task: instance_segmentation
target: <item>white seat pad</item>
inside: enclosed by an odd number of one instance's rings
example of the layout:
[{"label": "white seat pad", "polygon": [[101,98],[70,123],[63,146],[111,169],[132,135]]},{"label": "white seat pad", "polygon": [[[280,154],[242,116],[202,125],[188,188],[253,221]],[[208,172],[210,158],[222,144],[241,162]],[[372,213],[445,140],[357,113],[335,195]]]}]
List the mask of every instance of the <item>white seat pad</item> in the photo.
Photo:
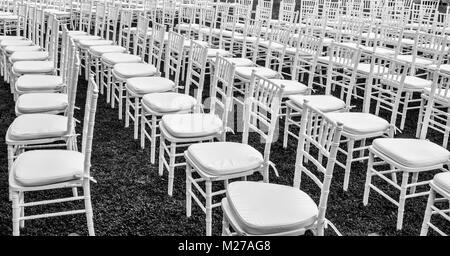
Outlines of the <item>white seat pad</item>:
[{"label": "white seat pad", "polygon": [[406,38],[402,38],[400,41],[402,44],[411,46],[415,44],[415,41],[412,39]]},{"label": "white seat pad", "polygon": [[[245,38],[246,42],[250,42],[253,43],[257,41],[258,39],[257,37],[247,36]],[[234,39],[238,41],[244,41],[244,35],[240,34],[234,36]]]},{"label": "white seat pad", "polygon": [[25,38],[22,36],[0,36],[0,42],[4,40],[22,40]]},{"label": "white seat pad", "polygon": [[246,144],[231,142],[210,142],[206,143],[193,144],[187,148],[187,153],[191,160],[203,171],[214,176],[226,175],[254,170],[262,165],[264,161],[261,153],[252,147]]},{"label": "white seat pad", "polygon": [[88,33],[84,31],[72,30],[73,31],[68,31],[68,35],[72,36],[71,37],[75,36],[88,35]]},{"label": "white seat pad", "polygon": [[[225,58],[225,59],[233,64],[235,64],[236,67],[243,66],[254,66],[254,62],[249,59],[245,58],[236,58],[228,57],[230,58]],[[215,63],[215,58],[211,58],[210,61],[213,63]]]},{"label": "white seat pad", "polygon": [[25,186],[41,186],[79,179],[82,176],[84,168],[84,157],[82,153],[76,151],[64,150],[34,150],[20,154],[14,163],[12,168],[15,181],[20,185]]},{"label": "white seat pad", "polygon": [[67,94],[57,93],[32,93],[30,94],[24,94],[19,97],[16,102],[16,108],[19,113],[23,114],[42,113],[52,111],[64,112],[68,105],[68,98]]},{"label": "white seat pad", "polygon": [[0,43],[1,48],[2,47],[5,48],[7,46],[29,46],[33,45],[33,42],[29,40],[5,40]]},{"label": "white seat pad", "polygon": [[[358,71],[362,73],[369,74],[371,70],[371,64],[369,63],[358,63],[357,68]],[[380,74],[384,71],[388,72],[388,70],[382,70],[384,69],[379,67],[381,66],[377,65],[374,65],[374,73]]]},{"label": "white seat pad", "polygon": [[10,60],[13,62],[20,61],[42,61],[48,59],[49,55],[48,52],[42,51],[26,51],[24,52],[15,52],[10,56]]},{"label": "white seat pad", "polygon": [[190,114],[171,114],[162,116],[162,122],[165,129],[171,134],[176,137],[187,138],[195,137],[212,135],[217,133],[221,131],[223,123],[221,119],[217,115],[211,114],[194,113]]},{"label": "white seat pad", "polygon": [[58,76],[48,75],[25,75],[19,77],[16,82],[16,88],[20,91],[32,91],[47,90],[47,91],[60,89],[63,85],[63,82],[62,77]]},{"label": "white seat pad", "polygon": [[444,172],[446,173],[440,173],[435,175],[433,179],[433,183],[437,186],[442,189],[448,193],[450,193],[450,173],[448,172]]},{"label": "white seat pad", "polygon": [[161,77],[134,77],[128,79],[126,83],[126,88],[137,94],[141,95],[149,93],[155,93],[166,92],[171,90],[175,87],[175,83],[171,80],[167,78]]},{"label": "white seat pad", "polygon": [[[271,79],[269,80],[279,86],[284,85],[284,94],[285,96],[289,95],[298,94],[303,94],[307,92],[308,88],[307,86],[300,82],[293,80],[275,79]],[[267,85],[267,83],[263,83],[266,85]],[[263,82],[262,80],[261,83]]]},{"label": "white seat pad", "polygon": [[151,76],[155,75],[157,71],[155,66],[145,63],[121,63],[114,65],[113,70],[116,74],[122,78],[141,77],[147,76]]},{"label": "white seat pad", "polygon": [[164,113],[183,111],[187,111],[193,108],[197,102],[192,96],[185,94],[178,93],[172,92],[166,92],[162,93],[153,93],[145,95],[142,99],[142,104],[153,110],[157,112]]},{"label": "white seat pad", "polygon": [[99,46],[91,46],[89,49],[90,52],[95,55],[100,56],[103,54],[108,53],[122,53],[126,52],[126,49],[124,47],[113,45],[101,45]]},{"label": "white seat pad", "polygon": [[338,98],[330,95],[293,95],[289,96],[289,98],[294,104],[301,108],[302,108],[305,99],[306,100],[308,101],[310,105],[318,109],[323,112],[332,112],[341,110],[345,108],[346,107],[345,102]]},{"label": "white seat pad", "polygon": [[77,42],[81,40],[99,40],[103,39],[99,36],[91,35],[78,34],[74,34],[76,35],[68,35],[75,41],[73,42]]},{"label": "white seat pad", "polygon": [[5,47],[5,51],[9,54],[16,52],[27,52],[40,51],[41,49],[41,47],[36,45],[32,46],[9,46]]},{"label": "white seat pad", "polygon": [[278,75],[279,74],[275,71],[269,68],[263,67],[246,67],[240,66],[242,67],[236,67],[235,71],[236,75],[248,80],[251,78],[252,71],[255,70],[257,75],[259,75],[269,79],[272,78],[276,78]]},{"label": "white seat pad", "polygon": [[310,226],[316,222],[318,214],[318,207],[308,194],[294,187],[275,184],[246,181],[237,181],[229,184],[227,191],[227,198],[230,207],[240,227],[246,232],[253,235],[273,234],[298,230]]},{"label": "white seat pad", "polygon": [[372,53],[374,52],[381,55],[395,55],[395,51],[394,49],[390,49],[381,47],[374,47],[364,46],[360,46],[360,47],[363,51],[372,52]]},{"label": "white seat pad", "polygon": [[227,56],[231,56],[232,54],[228,51],[221,49],[213,49],[209,48],[207,51],[207,56],[208,58],[215,57],[216,57],[216,53],[217,54],[222,57]]},{"label": "white seat pad", "polygon": [[93,46],[113,45],[113,41],[109,40],[81,40],[77,42],[81,48],[87,48]]},{"label": "white seat pad", "polygon": [[345,112],[343,113],[326,113],[326,117],[327,116],[333,120],[334,120],[343,124],[344,126],[343,128],[345,132],[354,135],[363,135],[386,131],[389,127],[389,122],[382,118],[375,115],[369,113],[353,112]]},{"label": "white seat pad", "polygon": [[386,156],[403,165],[408,167],[415,168],[426,167],[445,163],[449,161],[450,156],[450,152],[446,149],[436,144],[426,140],[397,138],[380,138],[374,140],[372,144],[374,149],[379,151]]},{"label": "white seat pad", "polygon": [[418,57],[417,57],[414,59],[413,55],[399,55],[398,54],[397,59],[403,61],[410,63],[415,62],[415,64],[424,65],[429,65],[433,64],[433,61],[429,59]]},{"label": "white seat pad", "polygon": [[13,68],[14,72],[19,73],[49,73],[55,70],[53,61],[18,61],[13,64]]},{"label": "white seat pad", "polygon": [[142,61],[140,60],[142,59],[138,56],[130,54],[124,53],[106,53],[102,55],[101,60],[108,64],[113,65],[120,63],[134,63]]},{"label": "white seat pad", "polygon": [[67,117],[58,115],[48,114],[28,114],[26,115],[22,115],[17,117],[10,126],[8,132],[10,139],[15,140],[25,140],[40,139],[58,137],[62,136],[67,134]]},{"label": "white seat pad", "polygon": [[275,42],[272,41],[271,44],[269,40],[263,40],[259,42],[259,45],[264,47],[269,48],[269,45],[271,49],[280,50],[282,50],[283,49],[285,45],[283,44],[282,44]]}]

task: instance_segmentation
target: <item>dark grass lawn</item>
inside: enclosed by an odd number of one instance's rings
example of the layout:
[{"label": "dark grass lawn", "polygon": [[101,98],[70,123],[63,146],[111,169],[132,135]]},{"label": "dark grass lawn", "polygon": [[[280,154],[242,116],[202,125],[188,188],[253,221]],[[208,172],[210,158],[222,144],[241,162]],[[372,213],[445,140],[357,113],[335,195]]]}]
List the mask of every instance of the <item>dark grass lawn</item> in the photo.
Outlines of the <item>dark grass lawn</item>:
[{"label": "dark grass lawn", "polygon": [[[195,205],[191,219],[185,216],[185,177],[182,167],[176,173],[174,197],[167,196],[167,173],[162,177],[158,176],[157,165],[150,165],[149,149],[141,150],[138,141],[133,140],[132,128],[125,129],[123,121],[118,120],[116,109],[111,109],[106,103],[104,95],[99,97],[92,161],[92,174],[99,183],[92,185],[92,195],[96,235],[205,235],[204,213]],[[343,177],[343,170],[339,168],[335,169],[328,207],[327,216],[344,235],[366,235],[376,233],[380,235],[419,235],[427,197],[407,201],[405,218],[403,231],[395,231],[398,208],[372,191],[368,207],[363,206],[362,201],[366,164],[354,163],[348,192],[342,191]],[[0,171],[0,235],[8,235],[12,234],[11,204],[8,198],[7,165],[6,147],[4,143],[4,138],[7,128],[14,118],[14,103],[7,84],[1,84],[0,89]],[[84,215],[77,215],[27,221],[26,226],[21,232],[22,235],[66,235],[74,233],[83,235],[87,234],[85,219]],[[282,149],[282,119],[279,139],[273,145],[270,158],[276,165],[280,175],[279,179],[271,172],[271,182],[288,185],[292,184],[297,143],[292,139],[287,149]],[[70,195],[71,191],[67,189],[61,191],[26,194],[26,201]],[[43,210],[52,211],[69,207],[79,206],[80,204],[72,203],[50,207],[36,207],[26,210],[27,214],[39,213]],[[414,132],[416,121],[416,112],[408,117],[406,130],[398,137],[412,137]],[[319,191],[312,182],[304,177],[301,188],[318,199]],[[214,212],[213,227],[213,235],[219,235],[221,231],[221,210],[217,207]],[[86,83],[80,76],[77,106],[84,106]],[[250,140],[252,145],[262,150],[263,146],[258,137],[251,135]],[[227,136],[229,141],[240,141],[241,137],[239,133]],[[81,110],[76,113],[78,119],[82,120]],[[329,229],[326,235],[334,235]],[[431,173],[425,177],[432,178]]]}]

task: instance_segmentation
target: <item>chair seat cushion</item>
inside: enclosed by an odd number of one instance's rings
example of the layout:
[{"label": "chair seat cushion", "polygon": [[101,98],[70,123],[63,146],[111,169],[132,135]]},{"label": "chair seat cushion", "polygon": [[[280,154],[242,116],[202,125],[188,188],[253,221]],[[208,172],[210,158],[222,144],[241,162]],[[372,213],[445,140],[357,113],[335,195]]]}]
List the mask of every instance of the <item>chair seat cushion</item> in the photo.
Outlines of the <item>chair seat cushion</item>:
[{"label": "chair seat cushion", "polygon": [[68,31],[68,35],[73,36],[89,35],[88,34],[88,33],[84,31],[74,30],[70,30],[72,31]]},{"label": "chair seat cushion", "polygon": [[216,57],[217,54],[222,57],[229,56],[233,55],[228,51],[221,49],[214,49],[208,48],[207,53],[207,57],[209,58]]},{"label": "chair seat cushion", "polygon": [[389,55],[387,56],[395,55],[395,51],[394,49],[390,49],[381,47],[374,47],[364,46],[360,46],[360,48],[364,51],[370,52],[372,53],[376,53],[382,55]]},{"label": "chair seat cushion", "polygon": [[410,63],[414,63],[420,65],[429,65],[433,64],[433,61],[429,59],[418,57],[414,58],[414,56],[412,55],[399,55],[398,54],[397,59],[403,61]]},{"label": "chair seat cushion", "polygon": [[375,115],[369,113],[353,112],[345,112],[343,113],[326,113],[326,117],[327,116],[332,119],[343,124],[344,131],[350,134],[359,136],[369,134],[386,131],[390,127],[389,122],[382,118]]},{"label": "chair seat cushion", "polygon": [[[233,64],[237,67],[244,66],[242,67],[249,66],[254,66],[254,64],[250,59],[244,58],[239,58],[227,57],[229,58],[225,58],[225,59]],[[215,63],[215,58],[211,58],[210,61],[210,62]]]},{"label": "chair seat cushion", "polygon": [[308,101],[310,105],[318,109],[323,112],[332,112],[339,111],[345,108],[346,107],[345,102],[338,98],[330,95],[293,95],[289,96],[289,98],[292,102],[293,103],[299,107],[302,108],[305,99],[306,100]]},{"label": "chair seat cushion", "polygon": [[234,39],[238,41],[242,41],[241,42],[245,40],[247,42],[253,43],[257,41],[259,39],[256,37],[250,36],[246,36],[244,39],[244,35],[240,34],[238,34],[234,36]]},{"label": "chair seat cushion", "polygon": [[99,36],[91,35],[79,34],[75,34],[73,35],[68,35],[75,41],[73,42],[77,42],[81,40],[99,40],[103,39]]},{"label": "chair seat cushion", "polygon": [[186,94],[177,93],[173,92],[165,92],[163,93],[153,93],[145,95],[142,99],[142,104],[151,109],[157,112],[164,113],[176,112],[183,111],[187,111],[193,108],[197,102],[193,97]]},{"label": "chair seat cushion", "polygon": [[215,176],[226,175],[254,170],[262,165],[264,161],[261,153],[252,147],[246,144],[231,142],[209,142],[207,143],[202,143],[190,145],[187,150],[187,153],[191,160],[204,172],[210,175]]},{"label": "chair seat cushion", "polygon": [[90,53],[97,56],[100,56],[106,53],[122,53],[126,52],[126,49],[124,47],[113,45],[101,45],[97,46],[91,46],[89,49]]},{"label": "chair seat cushion", "polygon": [[444,173],[440,173],[435,175],[433,179],[433,183],[437,186],[443,190],[448,193],[450,193],[450,172],[446,172]]},{"label": "chair seat cushion", "polygon": [[17,90],[25,92],[30,91],[52,91],[61,89],[63,85],[62,77],[58,76],[48,75],[29,75],[27,74],[18,78],[16,82],[16,86]]},{"label": "chair seat cushion", "polygon": [[208,47],[209,43],[208,45],[208,42],[203,41],[199,40],[184,40],[183,47],[186,48],[190,47],[192,42],[195,42],[199,44],[204,47]]},{"label": "chair seat cushion", "polygon": [[421,78],[413,76],[406,76],[405,81],[405,86],[406,88],[417,89],[422,89],[427,87],[431,87],[431,86],[433,82],[430,80],[428,80]]},{"label": "chair seat cushion", "polygon": [[31,52],[25,51],[26,52],[19,51],[21,52],[15,52],[10,56],[10,60],[13,62],[20,61],[40,61],[47,60],[49,56],[48,52],[42,51],[29,51]]},{"label": "chair seat cushion", "polygon": [[156,74],[157,72],[156,67],[153,65],[145,63],[121,63],[114,65],[113,69],[114,73],[123,78],[139,77],[152,76]]},{"label": "chair seat cushion", "polygon": [[53,61],[18,61],[13,64],[13,68],[14,72],[23,74],[27,73],[49,73],[55,70]]},{"label": "chair seat cushion", "polygon": [[280,43],[274,42],[273,41],[271,42],[268,40],[261,40],[259,43],[259,45],[267,48],[271,47],[270,48],[270,49],[275,50],[281,50],[283,49],[285,45]]},{"label": "chair seat cushion", "polygon": [[33,42],[29,40],[3,40],[5,41],[0,42],[0,46],[4,48],[7,46],[29,46],[33,45]]},{"label": "chair seat cushion", "polygon": [[133,78],[129,78],[126,83],[126,88],[136,94],[141,95],[151,93],[155,93],[166,92],[171,90],[175,87],[175,83],[171,80],[167,78],[161,77],[135,77]]},{"label": "chair seat cushion", "polygon": [[11,54],[15,52],[29,52],[40,51],[42,47],[35,45],[31,46],[9,46],[5,47],[5,51],[9,54]]},{"label": "chair seat cushion", "polygon": [[255,70],[256,72],[256,74],[269,79],[272,78],[276,78],[278,75],[279,74],[275,71],[269,68],[263,67],[246,67],[242,66],[240,67],[236,67],[235,72],[236,76],[237,74],[238,76],[248,80],[251,78],[252,71]]},{"label": "chair seat cushion", "polygon": [[380,138],[374,140],[372,144],[373,148],[379,151],[386,156],[399,163],[405,166],[413,168],[427,167],[442,164],[449,161],[450,156],[450,152],[446,149],[438,145],[427,140],[398,138]]},{"label": "chair seat cushion", "polygon": [[[308,91],[308,87],[302,83],[299,82],[294,80],[275,79],[271,79],[269,80],[279,86],[283,85],[284,87],[284,94],[285,96],[289,95],[298,94],[304,94]],[[267,85],[267,83],[264,83],[264,85]],[[262,80],[261,83],[263,82]]]},{"label": "chair seat cushion", "polygon": [[[358,72],[366,74],[369,74],[371,71],[371,64],[369,63],[358,63],[357,68]],[[380,74],[384,72],[383,71],[387,72],[387,70],[385,70],[378,65],[374,65],[374,73]]]},{"label": "chair seat cushion", "polygon": [[35,186],[42,186],[79,179],[83,175],[84,165],[84,157],[82,153],[76,151],[64,150],[33,150],[20,154],[13,164],[13,174],[14,179],[18,184],[26,187]]},{"label": "chair seat cushion", "polygon": [[308,194],[294,187],[276,184],[245,181],[237,181],[229,184],[226,194],[229,205],[240,227],[246,232],[253,235],[273,234],[298,230],[310,226],[316,222],[318,214],[318,207]]},{"label": "chair seat cushion", "polygon": [[102,55],[101,60],[106,63],[112,65],[114,65],[120,63],[134,63],[142,61],[140,60],[142,59],[138,56],[130,54],[124,53],[106,53]]},{"label": "chair seat cushion", "polygon": [[187,138],[206,136],[216,134],[220,132],[223,124],[221,118],[213,114],[192,113],[190,114],[171,114],[162,116],[162,122],[165,129],[172,135],[176,137]]},{"label": "chair seat cushion", "polygon": [[8,132],[10,139],[19,141],[24,140],[43,139],[48,138],[59,137],[67,134],[67,117],[58,115],[48,114],[28,114],[16,117],[9,128]]},{"label": "chair seat cushion", "polygon": [[113,41],[109,40],[80,40],[79,42],[78,40],[78,45],[82,48],[88,48],[92,46],[97,46],[112,45],[113,43]]},{"label": "chair seat cushion", "polygon": [[406,45],[411,46],[415,44],[415,40],[407,38],[403,38],[400,40],[401,44],[402,44]]},{"label": "chair seat cushion", "polygon": [[0,36],[0,42],[4,40],[22,40],[25,38],[22,36]]},{"label": "chair seat cushion", "polygon": [[68,99],[67,94],[57,93],[31,93],[29,94],[24,94],[19,97],[16,102],[16,110],[21,114],[42,113],[51,111],[64,112],[68,105]]}]

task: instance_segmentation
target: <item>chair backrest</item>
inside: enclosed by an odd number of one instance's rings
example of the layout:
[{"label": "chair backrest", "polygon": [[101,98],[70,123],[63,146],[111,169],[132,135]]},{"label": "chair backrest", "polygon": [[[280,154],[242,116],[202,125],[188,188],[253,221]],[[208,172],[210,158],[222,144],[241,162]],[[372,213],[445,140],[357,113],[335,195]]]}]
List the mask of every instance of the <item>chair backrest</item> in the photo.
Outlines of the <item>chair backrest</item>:
[{"label": "chair backrest", "polygon": [[35,44],[41,46],[39,47],[44,48],[49,42],[45,40],[44,41],[45,35],[44,36],[45,28],[45,20],[44,11],[41,9],[36,9],[35,18],[36,18],[35,25],[35,31],[33,40]]},{"label": "chair backrest", "polygon": [[217,114],[222,114],[223,127],[222,128],[222,140],[225,141],[226,134],[225,132],[228,124],[228,120],[230,113],[231,115],[233,100],[233,85],[235,69],[235,65],[217,54],[216,56],[214,70],[213,79],[211,84],[210,107],[210,113]]},{"label": "chair backrest", "polygon": [[78,84],[78,80],[80,69],[80,62],[81,64],[79,53],[77,49],[75,44],[72,39],[68,38],[68,46],[67,44],[69,56],[67,67],[68,67],[67,81],[68,107],[66,112],[67,120],[67,131],[70,132],[74,129],[74,113],[76,100],[76,96]]},{"label": "chair backrest", "polygon": [[217,10],[213,8],[206,8],[206,7],[200,9],[200,15],[199,24],[200,26],[198,30],[200,40],[205,40],[206,35],[209,39],[208,42],[211,46],[212,42],[212,36],[210,36],[212,33],[212,29],[216,27],[217,21]]},{"label": "chair backrest", "polygon": [[116,35],[117,31],[117,27],[119,19],[120,10],[119,6],[117,6],[111,5],[107,7],[107,14],[105,23],[106,29],[106,35],[105,39],[110,40],[117,42],[117,37]]},{"label": "chair backrest", "polygon": [[337,43],[332,43],[329,49],[328,55],[330,59],[327,71],[326,94],[331,94],[331,88],[340,88],[341,99],[346,102],[347,109],[351,104],[351,100],[354,87],[356,83],[357,69],[361,56],[361,49],[344,45]]},{"label": "chair backrest", "polygon": [[244,144],[248,144],[249,134],[250,132],[254,132],[260,135],[265,144],[264,151],[264,180],[268,182],[269,179],[268,172],[270,157],[270,150],[273,142],[280,111],[282,97],[284,90],[284,85],[279,85],[273,82],[268,79],[258,75],[253,70],[251,77],[251,81],[245,96],[242,142]]},{"label": "chair backrest", "polygon": [[433,64],[437,65],[441,64],[444,57],[449,51],[448,40],[448,35],[438,35],[426,33],[419,31],[416,32],[415,44],[413,48],[413,62],[414,66],[418,66],[416,62],[416,58],[419,57],[426,58],[433,61]]},{"label": "chair backrest", "polygon": [[[378,115],[379,108],[386,110],[391,113],[390,124],[395,126],[397,118],[401,98],[404,93],[405,83],[406,77],[408,76],[410,65],[403,61],[384,55],[373,54],[371,64],[370,74],[366,85],[367,93],[371,97],[365,102],[366,106],[363,108],[367,112],[371,112],[370,106],[376,106],[375,113]],[[373,99],[377,104],[371,104]]]},{"label": "chair backrest", "polygon": [[187,68],[187,72],[185,90],[185,94],[189,94],[193,84],[196,88],[194,88],[195,92],[194,92],[197,103],[201,104],[202,100],[202,96],[204,85],[205,76],[207,60],[207,56],[208,48],[192,40],[189,52],[189,58],[188,56],[189,63]]},{"label": "chair backrest", "polygon": [[161,62],[162,60],[162,56],[164,51],[165,37],[165,29],[163,24],[154,22],[153,25],[151,32],[152,34],[150,41],[149,54],[149,63],[150,63],[156,67],[158,72],[160,71]]},{"label": "chair backrest", "polygon": [[80,6],[79,30],[82,31],[89,33],[91,32],[92,14],[92,10],[93,6],[92,2],[88,1],[89,2],[82,2]]},{"label": "chair backrest", "polygon": [[168,41],[166,45],[165,55],[164,68],[164,74],[166,78],[171,78],[174,82],[177,89],[180,82],[181,75],[180,72],[181,71],[184,49],[184,40],[185,40],[184,36],[180,34],[173,31],[169,31]]},{"label": "chair backrest", "polygon": [[401,41],[403,37],[404,28],[402,27],[391,24],[379,24],[376,30],[374,44],[374,51],[375,51],[377,47],[381,47],[394,49],[395,51],[395,56],[397,56],[400,52]]},{"label": "chair backrest", "polygon": [[273,1],[271,0],[258,0],[256,8],[255,19],[258,20],[267,21],[271,19],[272,19]]},{"label": "chair backrest", "polygon": [[101,38],[105,38],[106,26],[106,16],[107,12],[106,11],[106,7],[104,3],[97,3],[96,7],[95,18],[94,35],[100,36]]},{"label": "chair backrest", "polygon": [[17,3],[17,10],[18,20],[16,28],[16,35],[21,36],[26,36],[27,34],[26,35],[28,24],[28,9],[27,11],[28,5],[19,3],[18,5]]},{"label": "chair backrest", "polygon": [[241,57],[246,58],[251,58],[253,62],[257,63],[256,62],[257,55],[258,45],[260,38],[262,26],[262,22],[254,19],[247,19],[247,21],[242,32],[242,51],[236,51],[235,47],[230,47],[230,50],[234,50],[234,54]]},{"label": "chair backrest", "polygon": [[[308,88],[312,88],[314,80],[314,76],[318,57],[322,55],[323,43],[323,39],[317,37],[313,35],[304,34],[300,34],[297,42],[292,71],[291,78],[298,81],[300,77],[300,73],[302,76],[307,75],[308,83]],[[305,58],[304,55],[311,56],[312,58],[309,57]]]},{"label": "chair backrest", "polygon": [[331,182],[334,168],[336,161],[336,155],[340,142],[343,126],[330,119],[323,113],[319,110],[311,106],[305,100],[301,117],[301,123],[297,151],[296,157],[294,181],[293,186],[297,188],[301,189],[301,178],[305,173],[321,190],[320,196],[318,217],[316,222],[318,235],[323,235],[323,230]]},{"label": "chair backrest", "polygon": [[82,144],[82,152],[84,155],[84,178],[91,177],[90,173],[91,161],[92,148],[94,131],[95,119],[97,107],[98,91],[99,93],[98,86],[95,82],[94,75],[91,75],[89,79],[86,99],[84,119],[83,125]]},{"label": "chair backrest", "polygon": [[143,61],[145,60],[145,56],[147,52],[148,37],[149,25],[149,19],[141,15],[138,18],[136,33],[134,36],[134,43],[133,41],[134,46],[133,53],[136,55],[140,56]]},{"label": "chair backrest", "polygon": [[133,18],[133,12],[129,10],[122,10],[120,14],[119,31],[119,44],[129,51],[130,50],[131,40],[131,30]]},{"label": "chair backrest", "polygon": [[[431,88],[426,88],[423,93],[422,97],[428,100],[425,106],[425,112],[423,115],[423,119],[421,119],[421,115],[419,115],[419,122],[421,122],[420,139],[426,139],[428,131],[431,129],[444,133],[448,129],[447,123],[450,118],[450,112],[447,107],[450,103],[450,74],[439,70],[434,72],[433,77],[433,83]],[[448,140],[444,134],[443,147],[447,148]]]},{"label": "chair backrest", "polygon": [[[191,38],[192,35],[191,35],[194,31],[192,25],[195,24],[195,18],[196,10],[195,6],[185,5],[181,5],[180,8],[178,16],[178,24],[179,24],[177,32],[181,34],[185,34],[186,38]],[[183,23],[183,27],[179,26]]]}]

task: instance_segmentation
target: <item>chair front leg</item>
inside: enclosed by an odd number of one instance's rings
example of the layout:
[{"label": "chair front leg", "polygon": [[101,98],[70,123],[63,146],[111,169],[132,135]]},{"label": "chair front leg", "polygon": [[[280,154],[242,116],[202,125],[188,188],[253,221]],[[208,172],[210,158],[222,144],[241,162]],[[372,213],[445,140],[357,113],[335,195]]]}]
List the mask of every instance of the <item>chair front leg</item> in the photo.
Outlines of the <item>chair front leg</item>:
[{"label": "chair front leg", "polygon": [[13,236],[19,236],[20,234],[20,225],[19,221],[21,212],[19,205],[19,192],[15,191],[11,191],[12,205],[12,214],[13,232]]},{"label": "chair front leg", "polygon": [[425,236],[428,234],[429,224],[431,220],[432,214],[432,207],[434,204],[434,202],[436,197],[436,193],[431,187],[428,199],[423,221],[421,229],[420,236]]},{"label": "chair front leg", "polygon": [[406,186],[408,185],[409,173],[405,171],[403,171],[401,188],[400,191],[399,205],[398,209],[397,224],[397,230],[401,230],[402,229],[404,214],[405,203],[406,201],[407,188]]}]

